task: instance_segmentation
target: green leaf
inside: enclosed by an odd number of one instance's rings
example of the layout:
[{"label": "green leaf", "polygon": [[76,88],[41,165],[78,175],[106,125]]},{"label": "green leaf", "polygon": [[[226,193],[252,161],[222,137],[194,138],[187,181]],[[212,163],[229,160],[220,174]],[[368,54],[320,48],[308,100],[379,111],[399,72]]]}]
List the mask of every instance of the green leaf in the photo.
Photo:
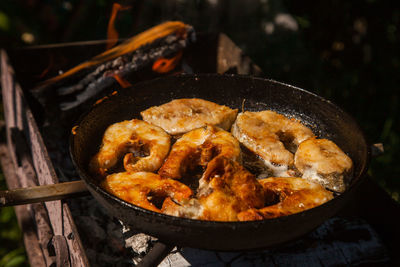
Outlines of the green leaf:
[{"label": "green leaf", "polygon": [[21,266],[26,262],[26,258],[25,255],[19,255],[11,259],[6,263],[4,267],[12,267]]},{"label": "green leaf", "polygon": [[11,221],[14,216],[14,214],[13,207],[5,207],[0,210],[0,223],[6,223]]},{"label": "green leaf", "polygon": [[0,30],[7,31],[9,30],[10,26],[9,20],[8,16],[4,13],[0,11]]},{"label": "green leaf", "polygon": [[[17,266],[16,263],[20,264],[19,262],[22,256],[23,260],[22,262],[25,261],[24,248],[19,248],[14,250],[13,250],[5,255],[0,259],[0,267],[6,267],[13,266]],[[8,265],[10,264],[15,264],[13,265]]]}]

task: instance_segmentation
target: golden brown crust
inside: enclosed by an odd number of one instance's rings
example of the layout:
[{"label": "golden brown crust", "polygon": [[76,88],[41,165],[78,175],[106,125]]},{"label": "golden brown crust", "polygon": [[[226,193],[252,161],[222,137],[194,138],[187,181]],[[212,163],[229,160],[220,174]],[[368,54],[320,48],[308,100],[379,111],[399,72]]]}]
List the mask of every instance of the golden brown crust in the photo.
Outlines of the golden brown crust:
[{"label": "golden brown crust", "polygon": [[236,117],[238,110],[234,109],[205,100],[196,98],[190,99],[177,99],[159,106],[152,107],[141,112],[144,121],[149,122],[162,128],[171,135],[181,135],[192,130],[208,125],[215,125],[225,130],[229,130]]},{"label": "golden brown crust", "polygon": [[321,139],[311,138],[301,143],[295,155],[295,165],[302,174],[303,178],[316,182],[331,190],[338,192],[342,192],[346,189],[349,178],[351,176],[353,164],[351,159],[333,142],[327,139]]},{"label": "golden brown crust", "polygon": [[177,181],[170,179],[162,179],[159,175],[148,172],[126,172],[122,173],[119,173],[108,175],[101,185],[108,192],[132,204],[157,212],[161,212],[162,211],[149,201],[149,197],[169,197],[179,202],[180,201],[188,200],[192,194],[192,190],[185,185]]},{"label": "golden brown crust", "polygon": [[320,185],[304,179],[296,177],[280,177],[276,178],[272,177],[260,180],[259,181],[265,190],[265,194],[270,194],[273,198],[277,199],[278,203],[258,209],[253,208],[238,214],[238,218],[242,221],[267,219],[285,216],[303,211],[320,205],[332,199],[333,198],[333,194]]},{"label": "golden brown crust", "polygon": [[196,198],[178,205],[170,199],[165,199],[162,209],[163,212],[171,215],[184,217],[204,220],[225,221],[238,221],[237,215],[241,212],[253,207],[264,207],[264,191],[262,187],[251,173],[238,163],[222,156],[217,156],[208,163],[207,169],[200,180],[200,184]]},{"label": "golden brown crust", "polygon": [[228,132],[215,126],[208,125],[194,130],[193,130],[185,134],[173,145],[170,153],[158,172],[161,176],[173,179],[180,179],[189,171],[193,169],[197,166],[207,166],[208,162],[217,156],[224,156],[236,160],[241,160],[241,154],[239,142]]},{"label": "golden brown crust", "polygon": [[245,112],[238,114],[237,118],[232,127],[232,134],[248,149],[257,155],[262,159],[273,175],[280,176],[291,176],[294,160],[293,152],[296,150],[298,145],[303,141],[314,136],[312,131],[297,120],[292,118],[288,118],[283,115],[270,110],[256,112]]},{"label": "golden brown crust", "polygon": [[229,191],[233,193],[241,202],[241,206],[252,207],[262,207],[264,203],[264,194],[263,189],[253,174],[246,170],[242,165],[223,156],[215,157],[208,165],[207,168],[202,177],[200,183],[201,183],[200,187],[206,187],[204,188],[199,188],[199,191],[207,191],[207,187],[211,188],[213,192],[218,191],[228,192]]},{"label": "golden brown crust", "polygon": [[[288,177],[302,174],[305,179],[311,165],[321,163],[319,168],[313,168],[324,178],[349,172],[348,159],[333,142],[323,139],[316,139],[311,130],[297,121],[272,111],[250,112],[240,113],[232,128],[233,135],[226,131],[230,128],[238,111],[200,99],[179,99],[158,107],[153,107],[141,113],[144,119],[168,128],[171,134],[183,134],[175,143],[169,152],[170,136],[158,127],[139,120],[126,121],[112,125],[105,133],[102,146],[90,163],[90,168],[94,173],[105,176],[121,157],[126,172],[111,174],[101,184],[107,191],[126,201],[147,209],[171,215],[195,219],[219,221],[238,221],[261,220],[294,214],[320,205],[333,198],[332,194],[319,184],[297,177]],[[286,177],[273,177],[259,180],[242,165],[242,156],[239,141],[250,150],[261,158],[274,175]],[[195,193],[185,184],[194,169],[199,185]],[[151,161],[143,164],[143,159],[151,154]],[[296,156],[292,155],[297,149]]]},{"label": "golden brown crust", "polygon": [[161,128],[140,120],[132,119],[113,124],[107,128],[103,136],[102,143],[99,151],[91,160],[89,164],[90,171],[94,174],[105,176],[108,171],[116,166],[122,157],[124,166],[127,171],[155,171],[159,169],[168,153],[170,149],[170,136]]}]

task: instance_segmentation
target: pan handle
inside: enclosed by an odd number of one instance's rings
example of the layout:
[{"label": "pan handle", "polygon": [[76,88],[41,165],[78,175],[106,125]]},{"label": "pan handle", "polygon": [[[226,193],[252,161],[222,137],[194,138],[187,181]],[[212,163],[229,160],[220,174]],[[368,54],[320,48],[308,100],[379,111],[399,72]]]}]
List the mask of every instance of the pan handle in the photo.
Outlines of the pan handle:
[{"label": "pan handle", "polygon": [[19,205],[26,204],[56,200],[87,195],[89,194],[85,184],[82,180],[77,181],[67,182],[62,183],[46,185],[37,186],[24,188],[19,188],[10,190],[0,191],[0,207]]}]

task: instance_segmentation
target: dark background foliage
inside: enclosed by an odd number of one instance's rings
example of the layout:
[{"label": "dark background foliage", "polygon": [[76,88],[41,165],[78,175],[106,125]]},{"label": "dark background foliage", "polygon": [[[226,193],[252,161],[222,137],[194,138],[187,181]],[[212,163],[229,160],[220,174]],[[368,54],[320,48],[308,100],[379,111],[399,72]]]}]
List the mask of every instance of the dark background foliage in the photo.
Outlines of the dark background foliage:
[{"label": "dark background foliage", "polygon": [[[180,20],[193,25],[198,32],[224,32],[252,58],[263,70],[266,77],[292,84],[316,93],[336,103],[355,117],[371,143],[383,143],[385,150],[384,154],[372,160],[369,173],[395,200],[399,201],[400,183],[400,166],[399,162],[400,140],[399,112],[400,56],[400,1],[360,0],[349,1],[339,0],[314,1],[276,0],[196,0],[156,1],[132,0],[118,2],[131,8],[122,12],[117,17],[116,26],[121,38],[127,38],[165,20]],[[0,0],[0,46],[6,48],[53,43],[106,39],[106,29],[113,2],[104,0],[41,1],[37,0]],[[0,214],[0,266],[18,266],[26,263],[21,246],[21,238],[12,209],[1,209]],[[4,179],[0,176],[0,188],[5,189]]]}]

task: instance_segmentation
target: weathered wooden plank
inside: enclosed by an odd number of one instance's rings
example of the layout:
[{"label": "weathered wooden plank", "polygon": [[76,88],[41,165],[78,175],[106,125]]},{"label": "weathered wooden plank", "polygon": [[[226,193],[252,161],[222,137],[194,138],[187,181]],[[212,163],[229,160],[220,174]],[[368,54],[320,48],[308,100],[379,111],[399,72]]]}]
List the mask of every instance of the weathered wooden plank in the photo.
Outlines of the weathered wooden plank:
[{"label": "weathered wooden plank", "polygon": [[[1,159],[2,169],[6,179],[8,186],[11,189],[29,185],[25,176],[20,177],[22,173],[22,169],[27,168],[25,159],[18,169],[18,158],[15,145],[19,141],[12,138],[13,129],[18,129],[18,123],[22,122],[17,119],[18,115],[15,107],[17,102],[13,88],[15,84],[13,69],[9,66],[7,56],[4,50],[0,50],[1,64],[1,79],[3,102],[3,108],[5,120],[7,143],[7,145],[1,143]],[[45,256],[38,240],[37,233],[33,227],[35,223],[32,216],[32,206],[30,205],[19,206],[14,208],[16,213],[19,224],[24,234],[24,239],[25,247],[29,247],[27,254],[32,266],[50,266],[51,262],[48,257]],[[29,175],[32,173],[28,170]],[[47,260],[48,265],[45,264]]]},{"label": "weathered wooden plank", "polygon": [[[14,207],[18,222],[20,227],[24,234],[24,244],[27,249],[27,253],[31,266],[47,266],[45,260],[36,232],[33,226],[34,222],[31,216],[30,205],[26,205],[22,206]],[[16,188],[20,187],[16,173],[11,159],[9,156],[8,147],[4,144],[0,144],[0,161],[4,175],[6,179],[7,184],[9,188]]]},{"label": "weathered wooden plank", "polygon": [[71,266],[89,266],[89,262],[85,254],[80,253],[85,250],[84,249],[81,241],[68,205],[65,202],[63,205],[63,209],[64,217],[63,215],[64,223],[64,236],[66,236],[66,240],[69,248],[70,254],[70,258]]},{"label": "weathered wooden plank", "polygon": [[[8,62],[8,58],[5,51],[1,50],[0,54],[1,60],[1,72],[2,94],[3,101],[4,119],[7,126],[6,129],[6,136],[7,140],[11,140],[11,133],[10,129],[17,127],[16,122],[16,118],[15,109],[13,108],[15,99],[14,91],[9,89],[14,87],[14,78],[13,80],[14,73],[13,69],[9,66]],[[10,151],[9,155],[13,163],[16,163],[15,153],[13,148],[10,142],[7,142],[8,147],[8,151]]]},{"label": "weathered wooden plank", "polygon": [[38,241],[41,246],[45,261],[46,261],[46,266],[48,266],[52,265],[55,261],[54,256],[51,256],[48,250],[48,245],[51,240],[53,236],[53,231],[52,231],[50,222],[48,216],[47,211],[43,203],[36,203],[31,205],[34,215],[34,217],[36,224],[37,231]]},{"label": "weathered wooden plank", "polygon": [[[9,181],[16,183],[15,186],[8,188],[12,189],[24,187],[31,187],[37,185],[37,179],[27,147],[27,145],[22,134],[16,127],[11,130],[13,138],[12,144],[15,148],[16,158],[19,165],[17,166],[11,162],[10,168],[15,172],[16,176]],[[50,256],[47,249],[47,245],[51,239],[53,234],[47,214],[47,212],[43,204],[36,204],[34,205],[24,205],[24,207],[28,212],[24,211],[23,216],[29,213],[30,219],[30,227],[26,226],[24,227],[31,229],[35,224],[36,234],[36,238],[42,251],[43,257],[47,267],[54,263],[54,257]],[[25,233],[28,237],[32,235],[32,233]],[[16,210],[21,208],[16,208]],[[24,221],[26,221],[25,217]]]},{"label": "weathered wooden plank", "polygon": [[[49,215],[56,223],[52,225],[55,236],[58,233],[54,230],[56,226],[58,231],[61,231],[61,235],[65,237],[67,241],[69,252],[71,266],[89,266],[89,264],[85,251],[83,247],[77,230],[70,211],[67,204],[63,203],[60,201],[45,202]],[[30,142],[30,147],[32,152],[32,156],[36,171],[38,175],[39,184],[51,184],[59,182],[49,156],[43,140],[40,134],[40,132],[36,124],[31,110],[27,107],[25,110],[25,116],[26,118],[28,131],[26,133]],[[72,240],[67,238],[72,235],[76,237]],[[22,91],[19,87],[19,91],[22,98]]]},{"label": "weathered wooden plank", "polygon": [[56,260],[56,266],[70,267],[71,266],[69,258],[68,246],[65,237],[60,235],[54,235],[50,243],[54,252]]},{"label": "weathered wooden plank", "polygon": [[[1,72],[4,106],[6,121],[7,144],[10,152],[12,165],[18,174],[13,179],[24,181],[16,187],[26,186],[31,186],[37,184],[53,184],[58,182],[58,180],[38,128],[31,112],[25,101],[23,92],[19,85],[15,80],[13,68],[9,65],[6,52],[3,49],[0,53],[1,57]],[[66,236],[78,236],[74,223],[67,205],[64,208],[61,201],[53,201],[45,203],[47,210],[47,217],[42,213],[32,215],[42,223],[48,221],[51,223],[51,227],[38,228],[40,238],[40,243],[47,246],[49,238],[49,231],[52,230],[52,235],[59,236],[55,243],[59,252],[63,255],[56,255],[59,262],[71,261],[69,255],[74,255],[74,262],[83,263],[81,266],[88,266],[86,255],[79,238],[75,238],[73,242],[64,241],[60,243],[61,239],[67,240]],[[46,263],[49,267],[53,262],[47,258]],[[41,247],[46,251],[48,247]],[[37,207],[32,213],[39,210]],[[49,257],[48,250],[45,256]],[[64,247],[62,243],[67,244]]]},{"label": "weathered wooden plank", "polygon": [[[31,113],[24,100],[23,93],[19,85],[16,82],[14,86],[15,94],[16,112],[17,120],[16,124],[21,131],[23,131],[26,136],[26,140],[32,154],[33,165],[37,174],[39,185],[53,184],[58,182],[55,171],[51,166],[51,162],[37,126]],[[58,200],[56,201],[50,201],[45,203],[53,229],[55,235],[63,235],[62,222],[62,202]]]}]

